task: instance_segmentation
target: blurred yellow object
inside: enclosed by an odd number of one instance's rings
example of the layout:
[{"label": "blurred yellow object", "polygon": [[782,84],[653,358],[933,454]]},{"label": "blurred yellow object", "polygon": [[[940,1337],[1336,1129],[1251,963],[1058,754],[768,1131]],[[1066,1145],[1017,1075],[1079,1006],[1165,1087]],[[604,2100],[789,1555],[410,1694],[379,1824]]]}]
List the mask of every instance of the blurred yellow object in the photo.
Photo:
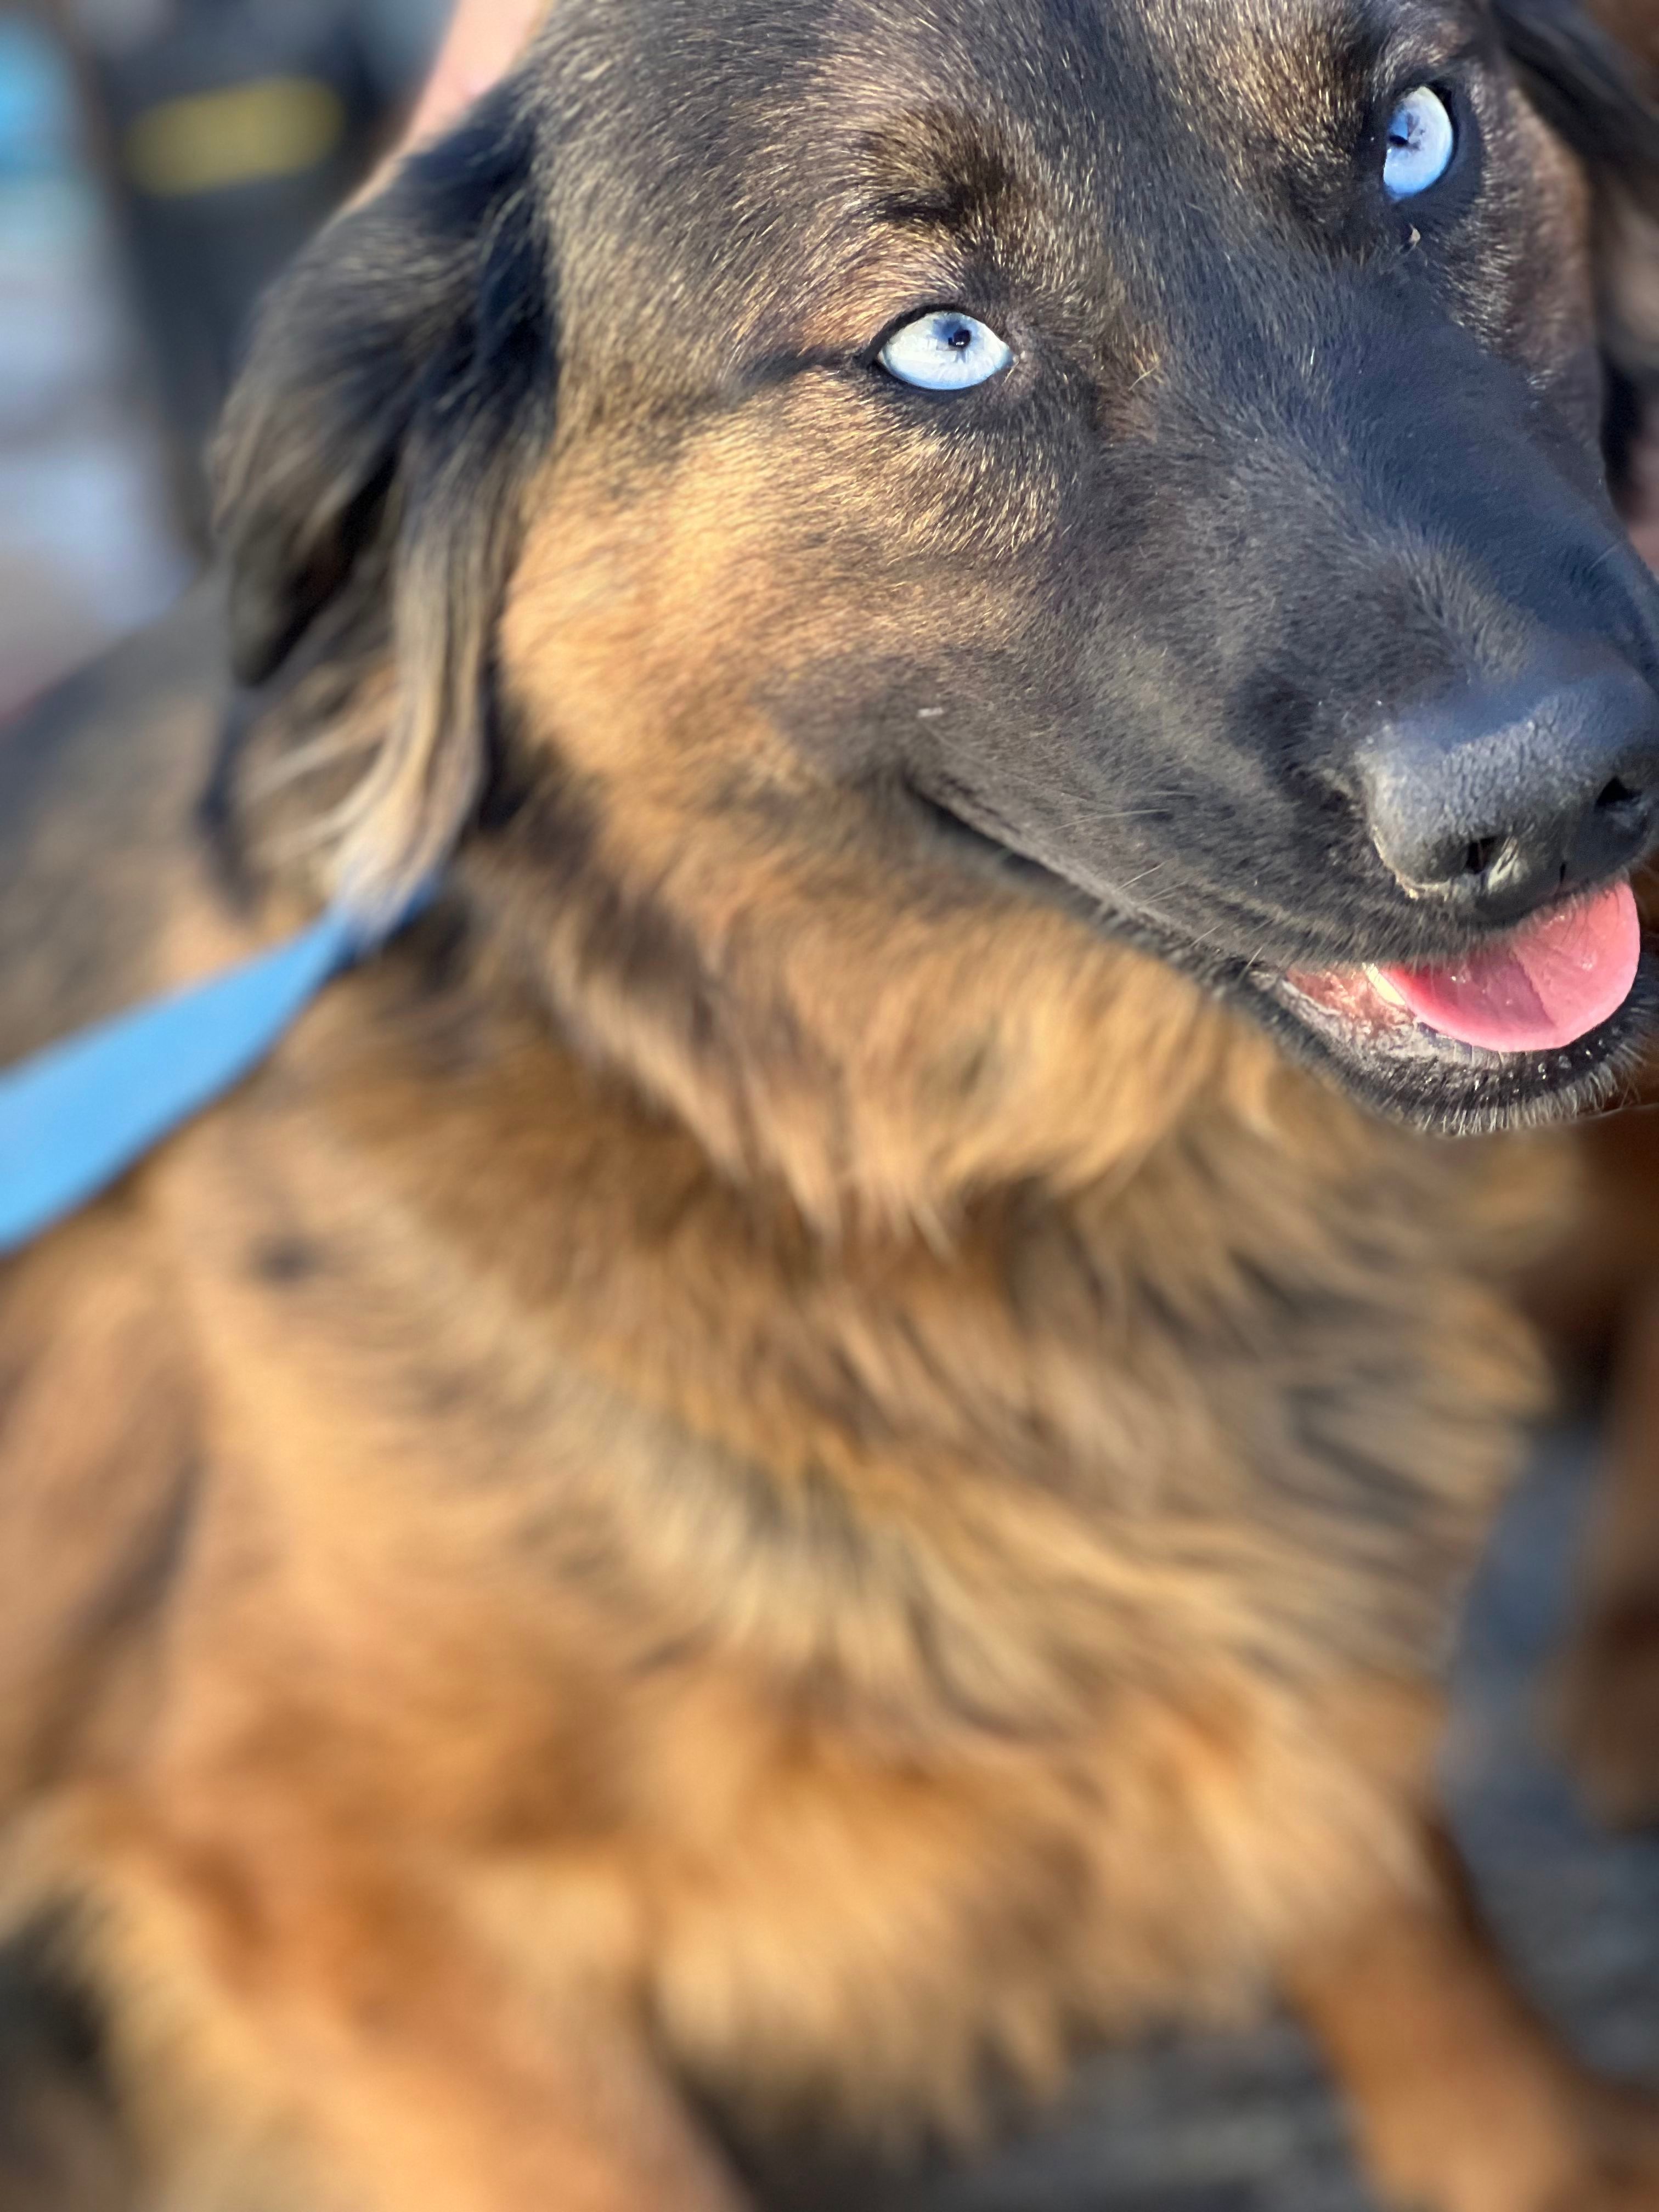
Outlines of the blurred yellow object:
[{"label": "blurred yellow object", "polygon": [[313,78],[273,76],[218,91],[171,100],[141,115],[126,134],[125,152],[129,173],[138,188],[155,197],[178,198],[294,175],[315,167],[337,150],[345,137],[348,118],[343,100],[331,87]]}]

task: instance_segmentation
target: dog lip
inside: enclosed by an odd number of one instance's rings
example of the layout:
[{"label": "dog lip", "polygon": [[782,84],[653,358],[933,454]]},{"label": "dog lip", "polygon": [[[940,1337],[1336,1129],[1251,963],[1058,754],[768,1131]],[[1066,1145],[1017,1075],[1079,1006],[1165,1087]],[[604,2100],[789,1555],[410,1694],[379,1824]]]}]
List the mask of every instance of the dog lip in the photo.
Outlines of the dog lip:
[{"label": "dog lip", "polygon": [[[940,831],[1010,870],[1096,931],[1109,933],[1256,1015],[1273,1031],[1291,1058],[1310,1063],[1372,1110],[1434,1134],[1469,1133],[1566,1117],[1601,1101],[1621,1069],[1634,1062],[1659,997],[1647,958],[1625,1004],[1605,1024],[1563,1049],[1504,1054],[1448,1037],[1419,1022],[1382,969],[1389,957],[1328,969],[1274,967],[1204,949],[1154,916],[1119,908],[1013,846],[988,818],[982,825],[963,816],[964,793],[945,798],[911,782],[909,794]],[[1344,978],[1353,1005],[1370,1018],[1358,1023],[1297,983],[1297,979]]]},{"label": "dog lip", "polygon": [[1622,876],[1536,908],[1522,924],[1442,963],[1404,968],[1372,962],[1325,969],[1288,968],[1282,971],[1285,986],[1304,1001],[1383,1042],[1415,1032],[1443,1047],[1456,1046],[1496,1065],[1557,1054],[1606,1028],[1631,999],[1640,964],[1639,923],[1628,880]]},{"label": "dog lip", "polygon": [[906,776],[903,788],[938,834],[994,865],[1001,875],[1012,874],[1042,889],[1048,896],[1097,922],[1104,910],[1102,901],[1073,879],[1020,848],[1007,828],[990,809],[945,778],[939,779],[942,790]]},{"label": "dog lip", "polygon": [[[1600,1026],[1565,1047],[1505,1053],[1449,1037],[1422,1023],[1375,968],[1359,967],[1315,975],[1255,968],[1246,975],[1259,1008],[1291,1054],[1320,1067],[1376,1111],[1435,1133],[1477,1133],[1569,1116],[1602,1102],[1622,1070],[1632,1065],[1649,1032],[1655,1000],[1653,969],[1645,956],[1625,1002]],[[1340,988],[1309,990],[1308,983],[1330,985],[1334,979]]]}]

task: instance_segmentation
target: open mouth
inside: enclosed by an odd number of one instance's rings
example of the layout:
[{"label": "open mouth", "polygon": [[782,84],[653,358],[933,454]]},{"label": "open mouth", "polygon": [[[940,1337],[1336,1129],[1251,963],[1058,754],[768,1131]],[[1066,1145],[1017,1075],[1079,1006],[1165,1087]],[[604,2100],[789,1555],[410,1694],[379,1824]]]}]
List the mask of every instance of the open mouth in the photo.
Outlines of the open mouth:
[{"label": "open mouth", "polygon": [[1416,968],[1380,965],[1260,973],[1250,978],[1315,1049],[1372,1103],[1429,1127],[1471,1130],[1575,1112],[1603,1095],[1642,1039],[1644,1012],[1639,919],[1631,887],[1620,883],[1544,910],[1498,940],[1444,964]]},{"label": "open mouth", "polygon": [[912,796],[957,847],[1017,872],[1034,888],[1250,1007],[1293,1057],[1311,1063],[1374,1110],[1433,1133],[1462,1135],[1565,1118],[1603,1102],[1638,1060],[1659,1006],[1643,956],[1637,900],[1625,880],[1544,908],[1504,935],[1446,963],[1414,967],[1372,963],[1328,969],[1273,968],[1203,951],[1145,915],[1115,915],[1043,864],[1022,854],[1002,826],[979,827],[956,791],[948,804],[912,787]]}]

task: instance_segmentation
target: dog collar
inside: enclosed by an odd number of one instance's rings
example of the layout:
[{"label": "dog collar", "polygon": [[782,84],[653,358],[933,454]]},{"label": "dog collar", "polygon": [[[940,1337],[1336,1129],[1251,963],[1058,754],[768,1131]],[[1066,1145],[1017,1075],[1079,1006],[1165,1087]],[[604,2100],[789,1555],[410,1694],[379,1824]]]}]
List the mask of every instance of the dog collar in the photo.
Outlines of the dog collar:
[{"label": "dog collar", "polygon": [[15,1254],[90,1204],[174,1131],[204,1111],[258,1068],[327,983],[372,950],[375,941],[358,918],[336,907],[302,933],[201,984],[161,997],[65,1040],[0,1075],[0,1257]]}]

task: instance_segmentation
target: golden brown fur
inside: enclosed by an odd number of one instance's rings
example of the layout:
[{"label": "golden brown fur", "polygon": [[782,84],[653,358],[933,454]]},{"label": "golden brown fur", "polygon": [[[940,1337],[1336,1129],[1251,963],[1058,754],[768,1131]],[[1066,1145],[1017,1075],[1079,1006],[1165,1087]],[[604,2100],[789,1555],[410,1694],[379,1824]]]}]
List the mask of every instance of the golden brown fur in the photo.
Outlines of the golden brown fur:
[{"label": "golden brown fur", "polygon": [[[542,2003],[607,2002],[707,2083],[785,2103],[828,2100],[877,2125],[969,2118],[985,2056],[1049,2079],[1071,2035],[1237,2004],[1278,1961],[1420,1870],[1415,1837],[1441,1624],[1502,1480],[1534,1384],[1525,1343],[1479,1280],[1511,1254],[1478,1155],[1380,1132],[1278,1065],[1269,1046],[1194,998],[1170,1070],[1105,1069],[1116,1000],[1182,988],[1136,955],[1094,953],[1069,1058],[1103,1071],[1086,1119],[1063,1092],[1022,1137],[1064,1157],[1087,1128],[1086,1188],[1068,1197],[1027,1182],[957,1208],[936,1243],[871,1229],[825,1243],[775,1191],[732,1189],[688,1135],[556,1046],[506,977],[440,971],[414,947],[339,989],[269,1079],[173,1147],[127,1198],[14,1270],[5,1337],[24,1349],[9,1426],[53,1516],[85,1515],[93,1555],[9,1528],[9,1559],[58,1559],[76,1588],[39,1584],[6,1617],[40,1679],[72,1662],[76,1717],[66,1743],[56,1683],[17,1761],[36,1803],[15,1857],[15,1915],[75,1899],[100,1988],[137,1945],[145,1996],[116,2047],[177,2011],[167,2073],[182,2095],[230,2039],[279,2108],[304,2092],[263,2039],[267,2006],[338,2003],[366,1973],[401,2013],[431,1975],[431,1935],[396,1932],[428,1897],[472,1924],[473,1966]],[[158,1403],[110,1402],[103,1378],[155,1368]],[[123,1663],[84,1640],[93,1613],[113,1619]],[[1429,1256],[1413,1223],[1467,1223]]]}]

